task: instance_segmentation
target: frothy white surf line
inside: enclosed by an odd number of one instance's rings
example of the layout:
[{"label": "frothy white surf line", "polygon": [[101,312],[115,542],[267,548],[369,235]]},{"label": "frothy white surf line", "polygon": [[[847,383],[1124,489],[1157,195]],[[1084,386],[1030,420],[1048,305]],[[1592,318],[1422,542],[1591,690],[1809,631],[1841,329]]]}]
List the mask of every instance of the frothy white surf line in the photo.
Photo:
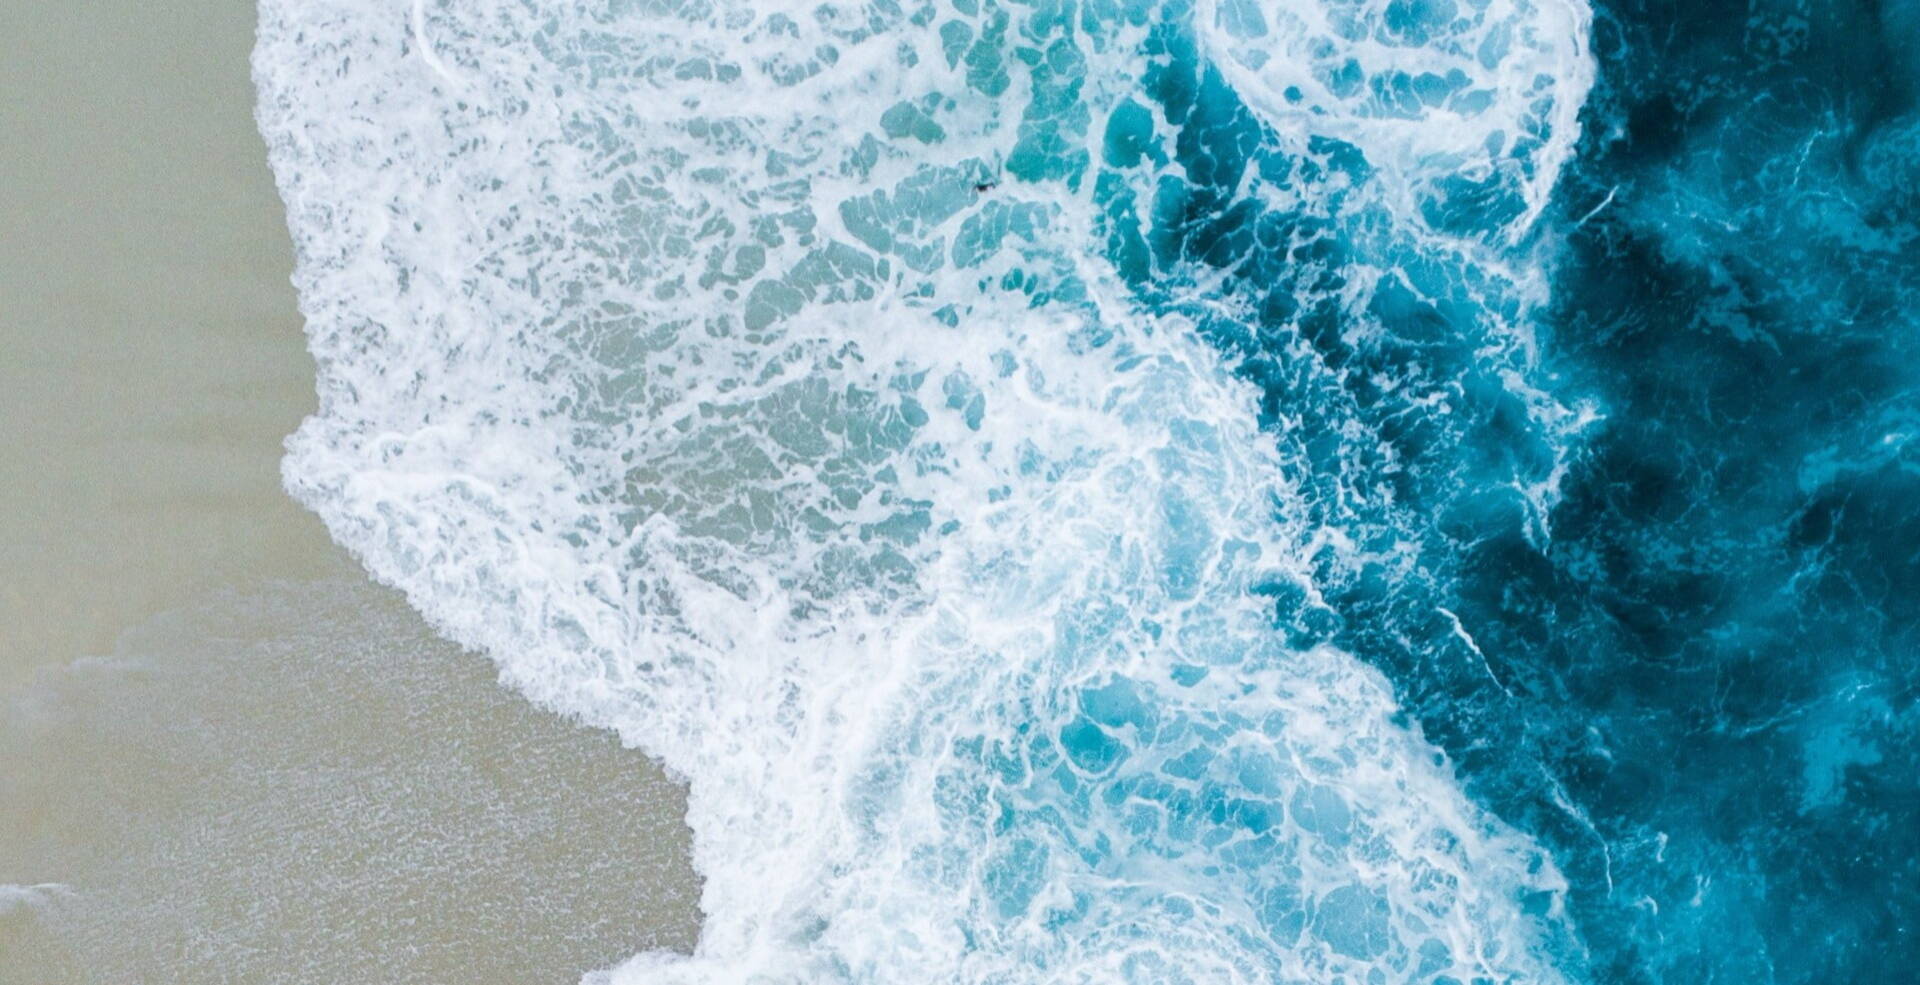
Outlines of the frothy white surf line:
[{"label": "frothy white surf line", "polygon": [[[1548,943],[1560,883],[1549,859],[1467,801],[1432,748],[1397,724],[1387,683],[1344,652],[1284,649],[1256,586],[1303,580],[1300,547],[1317,535],[1274,520],[1294,492],[1254,422],[1254,399],[1180,321],[1140,311],[1112,281],[1085,197],[1004,176],[1040,132],[1097,144],[1096,119],[1141,77],[1143,21],[1122,17],[1061,32],[1037,13],[833,4],[465,5],[430,17],[392,0],[264,1],[256,60],[261,122],[298,246],[298,283],[320,372],[321,410],[289,441],[286,482],[340,540],[454,638],[492,653],[508,681],[544,704],[618,732],[686,778],[706,923],[694,956],[644,955],[605,976],[617,982],[853,981],[1400,980],[1443,974],[1553,982]],[[433,61],[463,67],[472,91],[455,96],[435,88]]]}]

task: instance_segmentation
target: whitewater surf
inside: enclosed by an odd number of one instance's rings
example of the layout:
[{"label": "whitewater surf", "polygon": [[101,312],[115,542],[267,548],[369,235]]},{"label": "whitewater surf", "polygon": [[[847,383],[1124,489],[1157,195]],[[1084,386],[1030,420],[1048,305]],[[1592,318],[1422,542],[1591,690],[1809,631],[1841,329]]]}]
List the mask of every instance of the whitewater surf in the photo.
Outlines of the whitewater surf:
[{"label": "whitewater surf", "polygon": [[[686,780],[705,924],[693,954],[647,953],[591,977],[612,982],[1550,982],[1579,977],[1584,956],[1553,857],[1464,794],[1449,758],[1405,718],[1387,677],[1335,641],[1328,580],[1407,578],[1393,530],[1403,450],[1343,408],[1491,402],[1539,441],[1511,470],[1512,501],[1543,532],[1568,436],[1592,416],[1535,385],[1531,317],[1545,300],[1552,236],[1537,229],[1593,77],[1585,8],[1573,0],[1406,3],[730,3],[266,2],[254,61],[261,123],[290,222],[322,405],[289,442],[286,484],[378,578],[397,586],[447,636],[491,654],[507,683],[548,708],[617,733]],[[1467,389],[1446,364],[1357,371],[1332,350],[1401,332],[1390,306],[1468,308],[1483,332]]]}]

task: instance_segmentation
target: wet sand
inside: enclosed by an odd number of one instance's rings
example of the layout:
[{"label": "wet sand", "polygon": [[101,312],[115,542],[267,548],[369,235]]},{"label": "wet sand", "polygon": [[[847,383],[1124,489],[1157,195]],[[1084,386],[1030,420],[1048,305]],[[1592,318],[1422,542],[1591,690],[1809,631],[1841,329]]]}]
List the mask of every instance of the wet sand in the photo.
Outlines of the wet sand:
[{"label": "wet sand", "polygon": [[0,0],[0,259],[0,674],[0,982],[567,982],[643,948],[691,946],[698,884],[687,865],[682,792],[639,754],[531,707],[495,684],[490,663],[436,639],[394,593],[372,586],[279,487],[281,440],[313,406],[313,378],[288,277],[292,254],[251,115],[252,4],[237,0],[61,4]]},{"label": "wet sand", "polygon": [[0,623],[0,690],[22,685],[35,668],[109,650],[122,630],[217,587],[257,577],[314,576],[328,570],[330,553],[322,526],[281,493],[277,461],[282,440],[313,407],[313,378],[288,277],[292,250],[251,115],[251,5],[237,0],[69,3],[0,0],[0,195],[0,353]]},{"label": "wet sand", "polygon": [[0,707],[0,763],[38,762],[24,770],[0,764],[0,874],[34,900],[0,901],[0,981],[22,985],[81,983],[566,983],[648,948],[691,948],[697,883],[686,861],[682,791],[607,733],[585,730],[543,712],[497,685],[487,664],[432,636],[394,594],[351,577],[263,586],[159,617],[126,635],[112,655],[81,661]]}]

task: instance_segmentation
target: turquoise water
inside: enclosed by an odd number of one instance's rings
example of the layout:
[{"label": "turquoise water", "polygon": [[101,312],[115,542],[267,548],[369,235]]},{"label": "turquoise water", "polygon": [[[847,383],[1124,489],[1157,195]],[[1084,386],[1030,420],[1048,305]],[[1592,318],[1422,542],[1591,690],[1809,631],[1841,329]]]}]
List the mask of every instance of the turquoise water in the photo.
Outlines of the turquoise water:
[{"label": "turquoise water", "polygon": [[492,653],[510,686],[644,749],[687,778],[706,926],[692,956],[650,953],[596,975],[611,981],[1555,982],[1900,980],[1912,852],[1911,678],[1905,317],[1916,274],[1914,65],[1895,43],[1911,11],[1589,7],[1575,0],[725,3],[399,5],[363,0],[317,10],[266,0],[255,62],[261,121],[294,233],[323,406],[289,443],[288,487],[447,634]]},{"label": "turquoise water", "polygon": [[[1915,523],[1913,314],[1920,287],[1920,121],[1914,100],[1920,67],[1907,42],[1920,28],[1920,7],[1910,4],[1611,4],[1595,24],[1602,83],[1589,104],[1583,153],[1560,190],[1568,240],[1543,351],[1563,390],[1595,401],[1607,420],[1581,443],[1545,551],[1526,548],[1511,532],[1447,554],[1447,587],[1496,664],[1522,684],[1519,701],[1466,692],[1413,665],[1395,674],[1433,734],[1495,733],[1523,754],[1475,768],[1490,806],[1553,843],[1608,981],[1906,981],[1914,964],[1915,766]],[[1534,763],[1561,785],[1594,828],[1554,820],[1554,793],[1523,778]]]}]

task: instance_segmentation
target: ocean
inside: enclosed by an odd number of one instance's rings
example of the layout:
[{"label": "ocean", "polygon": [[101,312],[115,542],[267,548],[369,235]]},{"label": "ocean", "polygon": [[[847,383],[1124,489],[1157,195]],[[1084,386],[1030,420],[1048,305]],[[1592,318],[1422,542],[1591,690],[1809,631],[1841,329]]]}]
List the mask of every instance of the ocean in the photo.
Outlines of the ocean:
[{"label": "ocean", "polygon": [[683,779],[704,923],[692,951],[649,950],[587,976],[595,983],[876,982],[1903,982],[1917,962],[1916,638],[1920,577],[1911,315],[1920,285],[1920,5],[1529,0],[872,0],[868,2],[263,0],[254,66],[260,126],[290,224],[321,404],[288,443],[287,489],[449,639],[491,655],[508,685],[546,709],[615,733]]}]

